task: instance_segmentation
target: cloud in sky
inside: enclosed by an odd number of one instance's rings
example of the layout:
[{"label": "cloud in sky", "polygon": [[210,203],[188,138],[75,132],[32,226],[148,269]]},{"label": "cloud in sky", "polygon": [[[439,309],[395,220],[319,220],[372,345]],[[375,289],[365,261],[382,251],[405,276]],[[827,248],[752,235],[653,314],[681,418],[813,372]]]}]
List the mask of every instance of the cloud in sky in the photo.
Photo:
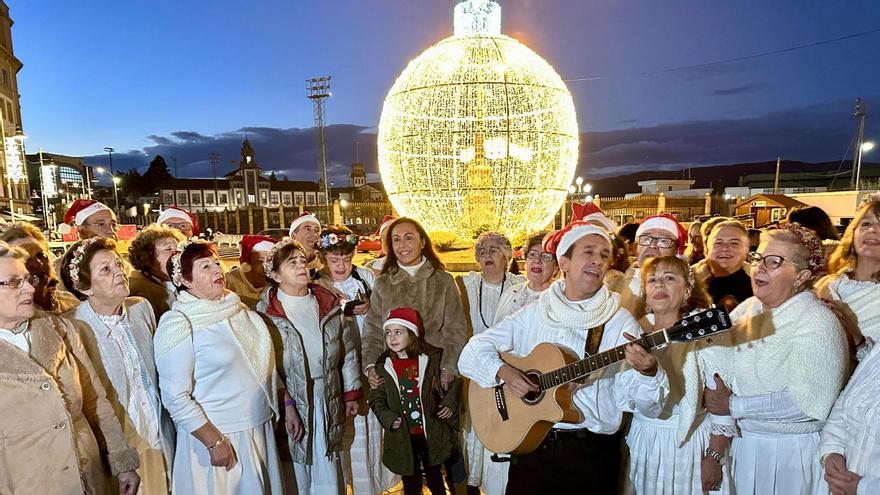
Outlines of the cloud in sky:
[{"label": "cloud in sky", "polygon": [[[595,177],[610,176],[646,169],[671,169],[695,166],[773,160],[777,155],[787,159],[814,162],[843,159],[855,129],[850,100],[768,113],[759,117],[734,119],[700,120],[582,134],[579,173]],[[150,144],[142,149],[113,154],[116,170],[137,168],[143,171],[155,155],[162,155],[174,173],[173,157],[177,157],[179,175],[187,177],[212,177],[209,155],[213,152],[220,153],[219,174],[225,174],[237,166],[243,139],[247,136],[254,147],[256,161],[268,174],[271,170],[295,180],[317,180],[316,136],[314,128],[246,127],[209,136],[190,130],[172,132],[169,136],[149,135]],[[376,129],[355,124],[334,124],[325,129],[329,176],[336,185],[349,185],[350,164],[355,161],[357,152],[372,180],[378,179],[376,157]],[[85,157],[88,164],[107,165],[107,155]],[[865,99],[870,109],[873,102],[880,103],[880,97]]]}]

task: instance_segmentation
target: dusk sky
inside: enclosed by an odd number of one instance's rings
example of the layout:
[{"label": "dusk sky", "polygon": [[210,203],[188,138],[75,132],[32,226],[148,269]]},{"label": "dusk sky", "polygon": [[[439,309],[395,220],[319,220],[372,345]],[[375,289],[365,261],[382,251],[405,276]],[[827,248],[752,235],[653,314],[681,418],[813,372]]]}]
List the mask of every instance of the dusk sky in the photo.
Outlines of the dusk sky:
[{"label": "dusk sky", "polygon": [[[9,0],[15,55],[25,64],[18,76],[27,149],[87,157],[87,164],[106,165],[105,145],[114,147],[115,168],[144,167],[155,154],[177,157],[181,175],[210,176],[209,153],[220,152],[222,172],[231,171],[245,132],[249,133],[259,165],[297,179],[317,179],[312,104],[304,95],[305,78],[332,74],[334,96],[327,102],[328,148],[332,175],[342,184],[360,141],[360,159],[376,172],[375,132],[385,94],[408,61],[452,32],[453,0],[299,0],[122,2],[118,1],[52,2]],[[502,2],[502,32],[521,41],[549,61],[566,81],[575,101],[582,140],[579,174],[594,176],[649,169],[771,160],[777,157],[814,162],[843,159],[854,132],[853,104],[857,96],[864,98],[868,112],[866,138],[880,140],[880,1],[739,1],[509,0]],[[866,34],[773,55],[710,65],[704,64],[814,44],[860,33]]]}]

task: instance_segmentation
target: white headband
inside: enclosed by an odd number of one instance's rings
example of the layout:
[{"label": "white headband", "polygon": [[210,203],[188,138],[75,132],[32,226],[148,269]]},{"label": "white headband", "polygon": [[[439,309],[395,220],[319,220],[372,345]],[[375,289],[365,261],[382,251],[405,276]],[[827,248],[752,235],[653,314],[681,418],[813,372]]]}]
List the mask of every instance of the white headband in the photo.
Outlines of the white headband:
[{"label": "white headband", "polygon": [[90,216],[101,211],[113,211],[102,203],[96,202],[84,208],[75,214],[74,219],[76,225],[79,226],[83,224],[89,216]]},{"label": "white headband", "polygon": [[654,217],[648,219],[641,223],[636,232],[636,237],[642,235],[645,231],[653,229],[660,229],[669,232],[676,240],[679,237],[678,226],[676,222],[668,218],[662,217]]},{"label": "white headband", "polygon": [[396,324],[404,327],[412,331],[417,337],[420,336],[418,328],[415,324],[408,320],[400,318],[389,318],[384,322],[383,326],[383,330],[386,329],[389,325]]},{"label": "white headband", "polygon": [[298,217],[293,220],[290,226],[289,231],[289,235],[292,236],[294,235],[294,231],[302,224],[306,222],[312,222],[317,224],[320,228],[321,224],[317,217],[311,214],[307,214]]},{"label": "white headband", "polygon": [[192,219],[185,211],[174,208],[168,208],[161,212],[157,220],[157,224],[162,224],[166,221],[172,219],[178,219],[182,220],[191,225],[193,225]]},{"label": "white headband", "polygon": [[563,235],[557,247],[556,252],[557,261],[561,260],[561,258],[579,239],[587,235],[598,235],[605,239],[611,244],[611,238],[608,232],[604,229],[598,226],[591,224],[581,224],[571,229]]}]

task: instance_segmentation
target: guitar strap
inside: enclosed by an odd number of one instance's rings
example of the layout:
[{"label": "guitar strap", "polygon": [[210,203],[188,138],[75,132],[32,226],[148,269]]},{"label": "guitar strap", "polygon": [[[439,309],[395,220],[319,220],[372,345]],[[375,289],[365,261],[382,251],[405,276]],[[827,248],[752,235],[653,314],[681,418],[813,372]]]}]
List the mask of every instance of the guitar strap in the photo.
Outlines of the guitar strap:
[{"label": "guitar strap", "polygon": [[605,325],[604,323],[593,328],[589,329],[587,338],[585,344],[585,356],[591,356],[597,353],[604,333]]}]

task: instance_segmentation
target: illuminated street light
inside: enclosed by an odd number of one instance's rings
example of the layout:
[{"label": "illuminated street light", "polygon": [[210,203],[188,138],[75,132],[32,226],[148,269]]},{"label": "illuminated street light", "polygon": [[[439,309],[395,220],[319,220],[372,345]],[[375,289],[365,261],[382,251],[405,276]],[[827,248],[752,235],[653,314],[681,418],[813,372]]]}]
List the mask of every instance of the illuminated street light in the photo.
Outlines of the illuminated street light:
[{"label": "illuminated street light", "polygon": [[866,142],[862,143],[861,147],[861,151],[867,153],[865,152],[869,152],[874,149],[876,143],[869,141]]}]

